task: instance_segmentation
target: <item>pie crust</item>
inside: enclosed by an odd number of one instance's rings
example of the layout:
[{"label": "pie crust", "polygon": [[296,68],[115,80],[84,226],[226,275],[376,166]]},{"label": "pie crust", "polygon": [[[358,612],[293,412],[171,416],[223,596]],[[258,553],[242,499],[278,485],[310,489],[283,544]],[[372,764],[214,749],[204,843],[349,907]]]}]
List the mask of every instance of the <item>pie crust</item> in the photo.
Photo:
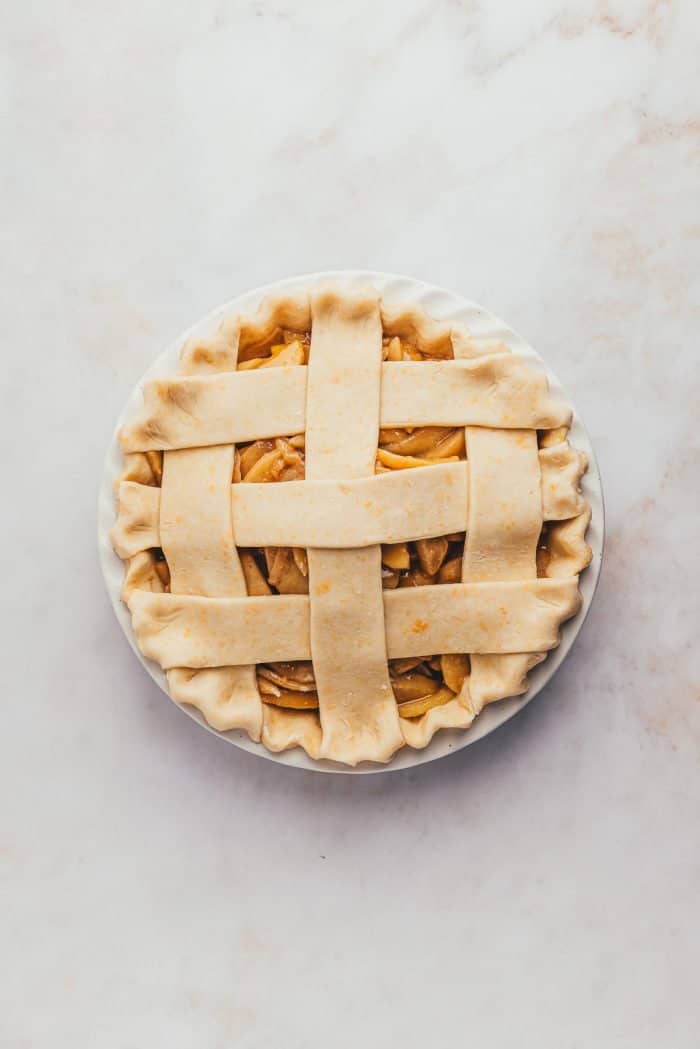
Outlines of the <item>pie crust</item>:
[{"label": "pie crust", "polygon": [[301,745],[309,756],[354,765],[362,761],[387,762],[403,745],[423,749],[439,728],[466,729],[488,703],[526,692],[528,672],[559,644],[559,626],[580,608],[578,576],[592,558],[585,536],[591,510],[578,488],[588,461],[566,439],[572,411],[549,393],[547,378],[501,344],[483,344],[461,326],[437,322],[418,309],[387,306],[372,288],[352,295],[331,287],[265,299],[255,315],[227,317],[214,337],[185,345],[179,375],[146,383],[143,410],[119,434],[124,460],[111,543],[126,566],[122,592],[141,654],[163,667],[173,700],[196,707],[215,730],[241,729],[274,752]]}]

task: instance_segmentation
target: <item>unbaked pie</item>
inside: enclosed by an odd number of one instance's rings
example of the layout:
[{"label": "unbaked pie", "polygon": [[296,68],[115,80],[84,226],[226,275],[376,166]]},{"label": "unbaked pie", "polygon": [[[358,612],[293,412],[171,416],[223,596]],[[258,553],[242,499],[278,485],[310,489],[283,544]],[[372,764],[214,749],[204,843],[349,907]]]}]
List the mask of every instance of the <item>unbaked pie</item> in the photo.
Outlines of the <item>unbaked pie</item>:
[{"label": "unbaked pie", "polygon": [[500,344],[482,343],[457,325],[436,322],[417,309],[389,307],[372,291],[351,295],[332,289],[265,300],[254,316],[227,318],[216,336],[184,346],[179,375],[145,385],[143,413],[123,427],[120,438],[125,461],[111,543],[126,565],[122,594],[140,651],[164,669],[173,700],[195,706],[217,730],[241,729],[274,752],[301,745],[310,756],[353,765],[361,761],[387,762],[401,746],[424,748],[439,728],[467,729],[486,704],[526,691],[528,671],[559,643],[559,626],[579,609],[578,577],[592,556],[584,538],[591,512],[579,489],[587,458],[566,441],[572,411],[550,395],[546,378]]}]

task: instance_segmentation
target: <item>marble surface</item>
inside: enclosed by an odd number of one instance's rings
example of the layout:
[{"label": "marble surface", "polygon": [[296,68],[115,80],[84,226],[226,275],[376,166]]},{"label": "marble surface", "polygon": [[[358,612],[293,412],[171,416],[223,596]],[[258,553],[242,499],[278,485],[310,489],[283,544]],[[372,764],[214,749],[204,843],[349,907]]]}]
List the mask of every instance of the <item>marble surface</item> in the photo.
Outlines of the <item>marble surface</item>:
[{"label": "marble surface", "polygon": [[[342,4],[289,0],[123,5],[61,1],[7,6],[0,45],[2,390],[4,715],[1,748],[0,884],[2,889],[0,1042],[11,1047],[265,1047],[450,1046],[473,1039],[491,1047],[690,1049],[697,1045],[700,699],[698,680],[698,355],[700,216],[698,210],[700,9],[690,0],[445,0]],[[406,272],[455,289],[487,306],[527,336],[572,392],[597,447],[607,499],[608,556],[594,608],[569,659],[546,690],[514,722],[452,758],[409,772],[373,777],[327,777],[274,766],[215,740],[172,707],[134,659],[108,606],[95,555],[95,496],[112,423],[136,378],[162,346],[211,307],[244,289],[292,273],[340,267]]]}]

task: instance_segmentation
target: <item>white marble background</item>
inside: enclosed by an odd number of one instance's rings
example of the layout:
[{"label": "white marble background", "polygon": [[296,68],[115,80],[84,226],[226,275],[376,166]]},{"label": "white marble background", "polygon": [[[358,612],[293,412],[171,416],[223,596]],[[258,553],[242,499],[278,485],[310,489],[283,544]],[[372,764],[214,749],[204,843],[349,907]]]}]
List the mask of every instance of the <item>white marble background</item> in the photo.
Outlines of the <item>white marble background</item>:
[{"label": "white marble background", "polygon": [[[689,1049],[698,1045],[700,720],[698,673],[698,356],[700,213],[698,206],[700,9],[694,0],[383,0],[270,2],[49,0],[3,6],[0,36],[0,298],[2,321],[2,619],[3,657],[0,1044],[16,1049],[247,1047],[482,1046],[551,1049]],[[574,395],[598,448],[608,504],[607,560],[594,609],[566,666],[527,711],[488,739],[447,760],[408,773],[355,779],[302,773],[256,759],[205,734],[167,702],[133,657],[109,608],[95,557],[95,500],[104,449],[127,392],[158,350],[190,322],[238,291],[288,274],[338,266],[402,271],[459,290],[505,318],[540,350]]]}]

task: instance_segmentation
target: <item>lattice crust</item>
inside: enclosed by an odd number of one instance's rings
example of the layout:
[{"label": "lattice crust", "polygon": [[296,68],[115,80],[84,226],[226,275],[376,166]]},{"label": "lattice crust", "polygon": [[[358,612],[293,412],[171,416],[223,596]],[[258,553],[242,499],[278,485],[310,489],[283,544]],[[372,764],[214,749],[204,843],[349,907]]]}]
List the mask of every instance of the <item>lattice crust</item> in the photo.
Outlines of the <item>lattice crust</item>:
[{"label": "lattice crust", "polygon": [[467,330],[436,322],[417,309],[388,307],[372,292],[351,296],[332,290],[266,300],[253,318],[228,317],[214,338],[192,342],[183,349],[180,376],[146,384],[143,413],[121,431],[125,462],[111,542],[126,564],[123,592],[140,650],[165,668],[172,699],[196,706],[217,730],[242,729],[274,751],[301,745],[309,755],[354,764],[363,760],[387,761],[400,746],[424,747],[439,728],[467,728],[486,704],[527,690],[527,674],[559,641],[559,625],[579,608],[578,576],[592,556],[584,538],[591,512],[579,489],[587,458],[567,444],[570,409],[550,397],[546,379],[498,343],[471,340]]}]

